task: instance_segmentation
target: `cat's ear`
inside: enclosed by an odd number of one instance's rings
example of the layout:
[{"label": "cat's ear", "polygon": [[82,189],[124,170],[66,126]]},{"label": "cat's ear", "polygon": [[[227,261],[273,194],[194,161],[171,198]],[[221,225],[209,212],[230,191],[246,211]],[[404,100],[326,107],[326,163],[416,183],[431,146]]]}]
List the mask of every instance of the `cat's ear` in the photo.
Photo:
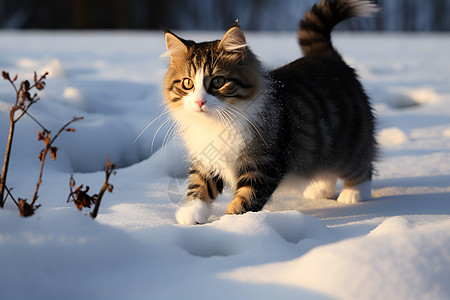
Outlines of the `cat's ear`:
[{"label": "cat's ear", "polygon": [[229,52],[236,53],[239,57],[239,61],[243,61],[245,57],[245,53],[247,46],[246,40],[243,32],[239,26],[234,26],[229,29],[219,43],[219,47],[220,47]]},{"label": "cat's ear", "polygon": [[165,39],[167,50],[168,53],[171,59],[173,59],[181,56],[186,54],[188,50],[187,46],[185,44],[181,39],[171,32],[167,30],[165,34]]}]

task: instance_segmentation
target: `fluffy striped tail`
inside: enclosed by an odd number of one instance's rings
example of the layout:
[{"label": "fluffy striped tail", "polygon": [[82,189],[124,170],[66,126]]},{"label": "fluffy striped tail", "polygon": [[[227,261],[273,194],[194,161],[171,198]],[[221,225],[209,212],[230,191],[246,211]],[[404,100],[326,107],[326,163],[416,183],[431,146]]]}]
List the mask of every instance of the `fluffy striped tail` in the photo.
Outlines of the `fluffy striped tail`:
[{"label": "fluffy striped tail", "polygon": [[342,21],[350,18],[359,16],[366,17],[371,16],[374,12],[378,11],[378,7],[369,1],[347,0],[323,0],[319,3],[314,5],[303,17],[300,22],[298,33],[298,38],[301,49],[304,55],[339,55],[337,51],[333,48],[331,41],[331,32],[334,26]]}]

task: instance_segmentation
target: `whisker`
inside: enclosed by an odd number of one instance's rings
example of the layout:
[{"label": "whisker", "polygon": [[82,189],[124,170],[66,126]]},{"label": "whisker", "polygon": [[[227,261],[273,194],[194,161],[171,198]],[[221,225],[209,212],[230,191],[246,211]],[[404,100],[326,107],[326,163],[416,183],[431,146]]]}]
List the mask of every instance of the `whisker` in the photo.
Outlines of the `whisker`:
[{"label": "whisker", "polygon": [[156,121],[163,116],[171,112],[170,110],[165,110],[167,111],[164,111],[157,117],[150,122],[139,134],[135,139],[133,143],[134,144],[135,144],[142,134]]},{"label": "whisker", "polygon": [[224,117],[224,113],[221,108],[213,112],[218,115],[219,118],[222,125],[225,126],[229,126],[232,124],[229,124],[229,123],[225,116]]},{"label": "whisker", "polygon": [[[182,124],[178,123],[173,123],[176,125],[173,127],[172,134],[171,132],[172,138],[173,138],[175,143],[179,143],[180,141],[180,130],[182,126]],[[184,155],[188,155],[188,149],[185,147],[181,147],[182,150]]]},{"label": "whisker", "polygon": [[261,118],[263,122],[263,123],[267,123],[267,121],[260,109],[256,106],[255,108],[260,116],[261,116]]},{"label": "whisker", "polygon": [[173,135],[177,126],[179,126],[180,125],[175,122],[170,125],[169,129],[165,135],[164,140],[163,138],[162,148],[161,146],[163,153],[164,151],[164,160],[165,158],[166,150],[166,146],[170,139],[170,135],[174,136]]},{"label": "whisker", "polygon": [[246,120],[254,129],[258,134],[261,139],[267,147],[269,147],[267,143],[258,129],[248,118],[236,109],[232,107],[228,107],[230,110],[236,113]]},{"label": "whisker", "polygon": [[166,142],[167,144],[169,140],[168,137],[169,137],[171,132],[175,126],[175,123],[172,123],[169,128],[164,137],[162,144],[162,146],[163,150],[166,144]]},{"label": "whisker", "polygon": [[158,128],[153,137],[151,147],[151,152],[153,155],[154,144],[156,137],[157,136],[159,132],[166,123],[172,120],[171,116],[170,118],[169,116]]},{"label": "whisker", "polygon": [[237,117],[235,118],[240,119],[235,115],[233,113],[226,110],[223,110],[223,112],[225,116],[228,121],[229,126],[232,127],[233,127],[232,123],[231,125],[231,120],[234,124],[235,129],[236,127],[236,130],[239,134],[242,140],[245,142],[244,138],[241,131],[234,118],[232,117]]}]

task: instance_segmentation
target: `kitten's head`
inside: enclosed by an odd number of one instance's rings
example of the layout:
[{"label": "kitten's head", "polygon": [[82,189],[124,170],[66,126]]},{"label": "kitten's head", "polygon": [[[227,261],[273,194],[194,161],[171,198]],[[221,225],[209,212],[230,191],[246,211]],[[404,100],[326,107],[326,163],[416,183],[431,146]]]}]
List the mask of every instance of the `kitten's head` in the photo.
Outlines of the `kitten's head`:
[{"label": "kitten's head", "polygon": [[183,113],[201,114],[205,116],[214,117],[217,111],[232,107],[244,107],[257,97],[263,89],[263,76],[261,64],[247,46],[245,37],[238,25],[229,29],[221,40],[199,43],[181,38],[167,30],[165,36],[166,44],[170,60],[170,65],[164,80],[164,93],[169,106],[173,110],[179,110]]}]

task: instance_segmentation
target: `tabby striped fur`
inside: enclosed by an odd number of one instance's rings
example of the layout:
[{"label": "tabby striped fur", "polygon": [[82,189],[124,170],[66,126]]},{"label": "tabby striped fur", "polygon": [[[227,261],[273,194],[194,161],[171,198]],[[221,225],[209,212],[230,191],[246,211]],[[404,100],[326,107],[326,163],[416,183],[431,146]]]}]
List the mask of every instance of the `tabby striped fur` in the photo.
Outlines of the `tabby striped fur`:
[{"label": "tabby striped fur", "polygon": [[288,174],[296,174],[309,179],[311,184],[303,196],[318,198],[332,198],[337,178],[344,180],[344,188],[337,201],[351,203],[370,199],[370,183],[377,151],[377,146],[374,136],[374,118],[369,101],[353,69],[346,65],[337,51],[333,48],[330,38],[331,29],[340,21],[357,16],[365,16],[375,11],[376,7],[367,1],[345,0],[324,0],[307,12],[301,21],[298,36],[304,57],[270,72],[265,72],[257,58],[248,47],[243,33],[238,25],[233,26],[221,40],[199,43],[182,39],[166,30],[166,43],[170,59],[170,65],[164,81],[165,95],[173,116],[180,126],[180,132],[186,144],[191,161],[188,188],[184,205],[177,213],[178,222],[184,224],[205,223],[209,216],[211,203],[223,189],[225,183],[235,190],[234,198],[228,208],[227,214],[239,214],[262,209],[283,178]]}]

